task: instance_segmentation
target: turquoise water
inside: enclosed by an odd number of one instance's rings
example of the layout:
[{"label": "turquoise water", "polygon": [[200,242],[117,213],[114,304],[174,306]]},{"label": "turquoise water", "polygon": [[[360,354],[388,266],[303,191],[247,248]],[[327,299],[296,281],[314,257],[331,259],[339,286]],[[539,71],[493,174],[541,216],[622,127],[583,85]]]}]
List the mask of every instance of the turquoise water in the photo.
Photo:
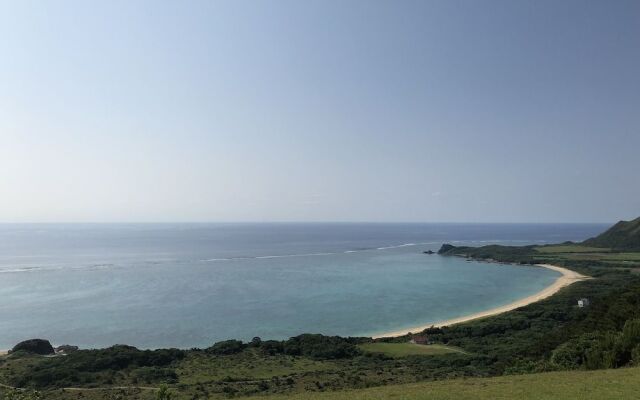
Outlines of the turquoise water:
[{"label": "turquoise water", "polygon": [[232,338],[248,340],[255,336],[280,339],[306,332],[345,335],[370,335],[461,316],[506,304],[534,293],[551,284],[560,274],[543,268],[468,262],[460,258],[421,254],[423,250],[436,249],[444,242],[479,245],[489,243],[521,244],[579,240],[597,233],[605,227],[600,225],[332,224],[210,224],[202,225],[0,225],[0,348],[9,348],[22,339],[43,336],[56,344],[66,343],[95,348],[122,342],[144,348],[208,346],[215,341]]}]

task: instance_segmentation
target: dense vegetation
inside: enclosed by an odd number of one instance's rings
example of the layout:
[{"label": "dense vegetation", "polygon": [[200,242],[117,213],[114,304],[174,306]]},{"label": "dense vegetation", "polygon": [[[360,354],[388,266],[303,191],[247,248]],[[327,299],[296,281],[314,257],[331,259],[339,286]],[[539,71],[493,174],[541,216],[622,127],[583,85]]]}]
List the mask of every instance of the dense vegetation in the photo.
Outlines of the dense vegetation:
[{"label": "dense vegetation", "polygon": [[[483,354],[490,358],[492,367],[497,374],[530,372],[563,369],[589,369],[618,367],[640,362],[640,332],[637,328],[640,321],[640,282],[636,279],[629,279],[622,274],[601,280],[587,281],[566,290],[544,301],[495,317],[450,327],[427,329],[432,340],[456,346],[477,354]],[[580,345],[588,355],[589,363],[584,359],[577,359],[569,364],[565,355]],[[592,305],[585,309],[577,308],[574,299],[589,296]]]},{"label": "dense vegetation", "polygon": [[[571,285],[550,298],[504,314],[449,327],[428,329],[424,332],[436,346],[419,348],[408,345],[409,336],[372,341],[368,338],[346,338],[309,334],[300,335],[284,341],[254,339],[249,343],[233,340],[216,343],[205,349],[177,350],[140,350],[126,345],[97,350],[78,350],[67,355],[47,358],[21,351],[0,358],[0,383],[23,388],[44,390],[47,397],[52,399],[87,398],[153,398],[159,393],[176,398],[195,399],[230,397],[257,394],[290,394],[353,388],[362,388],[459,377],[484,377],[548,371],[601,369],[640,365],[640,254],[627,245],[638,231],[626,222],[589,241],[557,245],[512,247],[502,246],[466,247],[444,246],[439,253],[446,256],[461,256],[473,259],[525,264],[550,263],[571,268],[595,278]],[[625,243],[623,247],[604,242],[603,238],[615,236]],[[579,309],[576,300],[588,297],[590,305]],[[162,393],[156,389],[163,384],[170,385]]]},{"label": "dense vegetation", "polygon": [[360,345],[360,348],[366,352],[383,354],[392,357],[403,357],[415,355],[437,355],[451,353],[469,354],[460,349],[452,346],[447,346],[439,344],[424,345],[405,342],[397,343],[389,343],[377,341],[378,342],[370,342]]},{"label": "dense vegetation", "polygon": [[326,336],[318,334],[303,334],[284,341],[274,341],[276,340],[262,341],[259,337],[255,337],[250,343],[245,344],[237,340],[229,340],[216,343],[212,346],[206,349],[207,353],[219,355],[226,355],[235,354],[240,352],[247,348],[254,348],[258,349],[265,354],[272,355],[280,354],[296,356],[302,356],[314,359],[330,359],[351,358],[361,353],[356,345],[367,339],[360,338],[344,338],[336,336]]},{"label": "dense vegetation", "polygon": [[173,383],[178,380],[174,370],[170,366],[185,357],[185,351],[174,349],[146,350],[142,351],[130,346],[118,345],[106,349],[77,351],[65,356],[50,358],[45,362],[27,364],[21,374],[13,377],[10,381],[11,385],[19,387],[39,388],[66,387],[97,383],[112,384],[123,381],[123,372],[129,373],[132,383],[143,382],[149,383],[156,382],[166,382]]}]

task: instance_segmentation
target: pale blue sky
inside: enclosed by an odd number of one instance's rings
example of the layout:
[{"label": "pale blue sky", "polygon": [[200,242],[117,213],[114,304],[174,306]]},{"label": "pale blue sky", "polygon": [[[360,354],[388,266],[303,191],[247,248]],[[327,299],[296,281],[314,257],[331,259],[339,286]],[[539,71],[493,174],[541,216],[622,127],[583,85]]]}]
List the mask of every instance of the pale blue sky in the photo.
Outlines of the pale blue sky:
[{"label": "pale blue sky", "polygon": [[308,221],[607,222],[640,216],[640,1],[227,1],[0,1],[0,222],[104,221]]}]

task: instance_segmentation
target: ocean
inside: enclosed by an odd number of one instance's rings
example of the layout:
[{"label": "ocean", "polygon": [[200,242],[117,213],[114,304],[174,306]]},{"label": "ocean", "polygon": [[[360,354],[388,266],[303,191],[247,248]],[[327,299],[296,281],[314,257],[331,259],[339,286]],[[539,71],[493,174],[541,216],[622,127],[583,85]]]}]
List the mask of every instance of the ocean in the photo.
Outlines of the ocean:
[{"label": "ocean", "polygon": [[303,333],[351,336],[367,336],[462,316],[510,303],[544,289],[559,276],[557,272],[537,267],[468,262],[461,258],[422,254],[427,250],[437,250],[443,242],[461,245],[505,244],[510,245],[541,244],[584,239],[602,232],[608,225],[599,224],[486,224],[360,223],[220,223],[212,224],[0,224],[0,349],[7,349],[23,339],[46,338],[56,345],[69,344],[92,348],[124,343],[144,348],[175,347],[182,348],[205,347],[224,339],[283,339]]}]

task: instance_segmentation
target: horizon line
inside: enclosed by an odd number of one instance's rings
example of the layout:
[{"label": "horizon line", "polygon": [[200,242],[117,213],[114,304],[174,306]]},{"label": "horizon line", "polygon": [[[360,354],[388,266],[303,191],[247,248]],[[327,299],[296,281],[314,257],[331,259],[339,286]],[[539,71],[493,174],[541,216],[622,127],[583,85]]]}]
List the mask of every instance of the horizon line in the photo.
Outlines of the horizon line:
[{"label": "horizon line", "polygon": [[579,222],[571,221],[467,221],[407,221],[399,220],[395,221],[351,220],[331,220],[327,221],[309,220],[266,220],[262,221],[248,220],[220,221],[211,220],[207,221],[189,221],[184,221],[12,221],[0,221],[0,225],[33,225],[40,224],[79,225],[83,224],[87,225],[128,224],[198,224],[541,224],[609,224],[618,222],[622,220],[610,221],[583,221]]}]

